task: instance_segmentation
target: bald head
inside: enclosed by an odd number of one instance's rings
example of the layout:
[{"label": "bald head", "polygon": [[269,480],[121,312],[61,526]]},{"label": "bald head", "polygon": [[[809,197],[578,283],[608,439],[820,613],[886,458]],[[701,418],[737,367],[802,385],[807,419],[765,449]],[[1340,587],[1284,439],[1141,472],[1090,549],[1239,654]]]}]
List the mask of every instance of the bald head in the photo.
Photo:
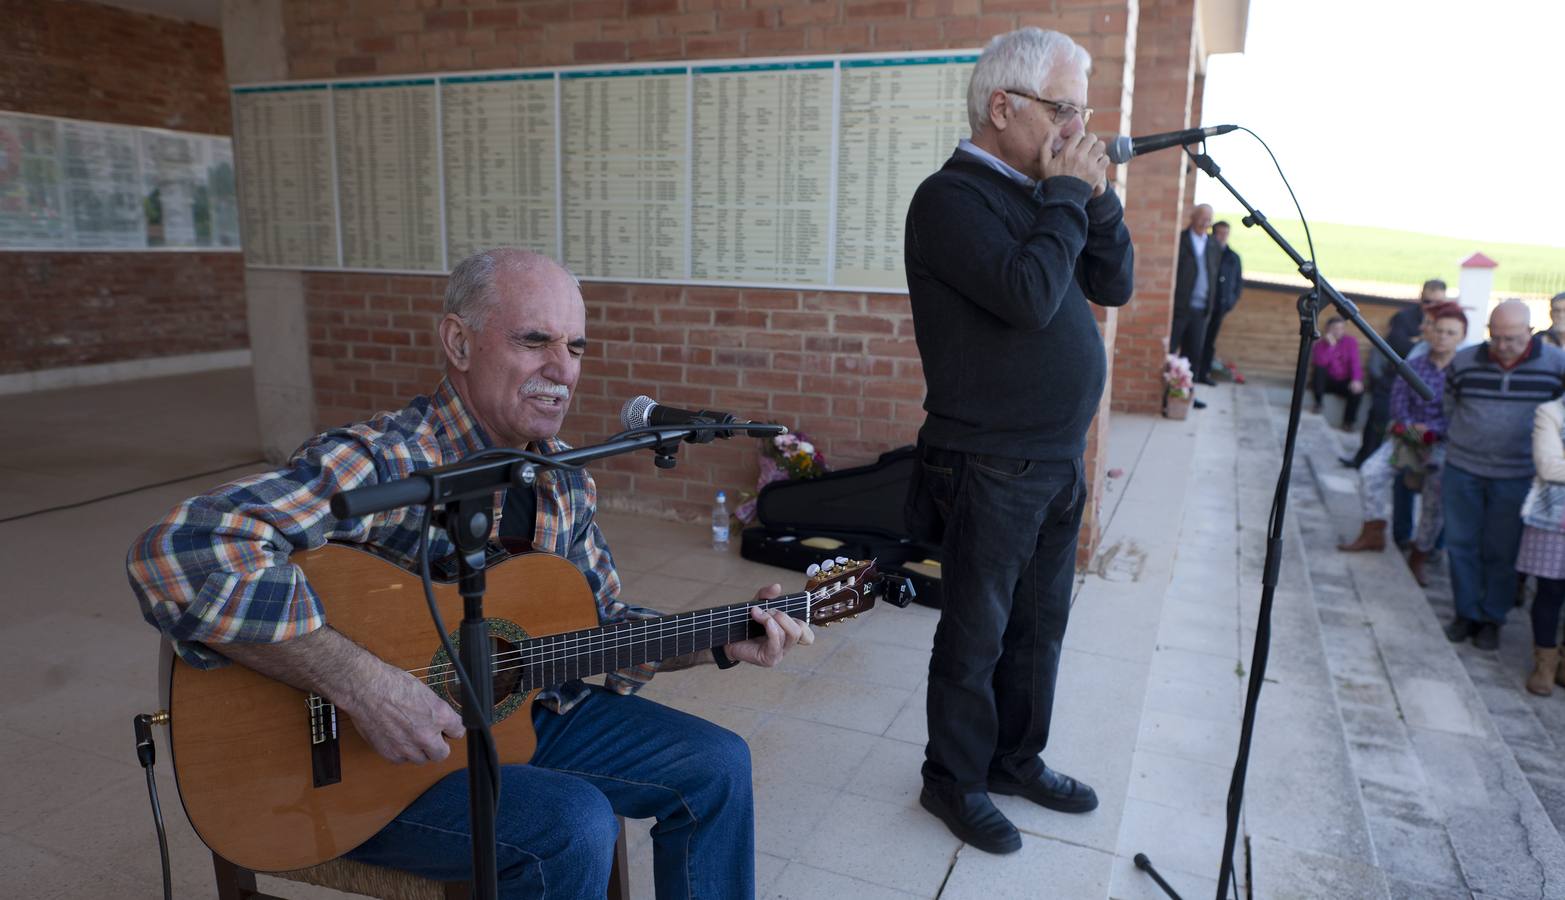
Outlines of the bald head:
[{"label": "bald head", "polygon": [[568,270],[547,256],[524,249],[501,247],[474,254],[461,261],[453,270],[449,278],[445,299],[445,312],[458,317],[476,332],[481,329],[503,293],[524,298],[538,292],[567,286],[579,290],[577,279]]},{"label": "bald head", "polygon": [[1213,223],[1213,210],[1211,206],[1206,204],[1199,204],[1192,209],[1188,221],[1188,227],[1193,233],[1205,235]]},{"label": "bald head", "polygon": [[1491,312],[1489,323],[1491,355],[1503,364],[1508,365],[1526,353],[1530,336],[1530,314],[1526,305],[1519,300],[1512,299],[1501,302]]}]

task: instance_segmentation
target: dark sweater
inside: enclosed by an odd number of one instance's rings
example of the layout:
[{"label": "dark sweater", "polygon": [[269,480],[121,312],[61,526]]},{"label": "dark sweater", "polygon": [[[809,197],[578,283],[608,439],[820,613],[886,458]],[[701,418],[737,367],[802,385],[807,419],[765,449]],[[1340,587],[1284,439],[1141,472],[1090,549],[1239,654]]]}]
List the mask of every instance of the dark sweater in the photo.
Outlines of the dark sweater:
[{"label": "dark sweater", "polygon": [[1112,190],[1092,199],[1090,184],[1067,175],[1044,180],[1037,199],[1031,190],[961,151],[920,185],[911,202],[905,232],[905,262],[915,330],[927,387],[922,442],[945,449],[1041,460],[1072,459],[1085,453],[1086,433],[1101,398],[1106,376],[1105,349],[1087,299],[1104,306],[1123,306],[1132,294],[1133,252],[1120,201]]}]

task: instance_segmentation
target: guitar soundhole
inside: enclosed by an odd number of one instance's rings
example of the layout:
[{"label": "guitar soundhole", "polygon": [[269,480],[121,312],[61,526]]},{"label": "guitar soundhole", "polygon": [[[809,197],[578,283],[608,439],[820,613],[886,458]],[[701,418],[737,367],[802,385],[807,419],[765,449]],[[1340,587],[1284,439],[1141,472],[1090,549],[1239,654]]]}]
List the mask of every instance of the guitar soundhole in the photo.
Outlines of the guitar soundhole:
[{"label": "guitar soundhole", "polygon": [[516,656],[516,646],[510,642],[498,637],[490,637],[493,649],[494,669],[492,682],[494,703],[498,707],[508,698],[520,690],[522,667]]},{"label": "guitar soundhole", "polygon": [[[527,633],[517,623],[498,619],[488,619],[493,665],[492,680],[493,704],[491,720],[498,724],[520,708],[528,696],[523,689],[522,677],[524,669],[520,659],[519,645],[528,639]],[[440,697],[457,710],[461,709],[461,689],[451,670],[450,660],[442,648],[433,655],[429,670],[439,676],[428,679],[431,686]],[[460,639],[457,631],[447,635],[460,654]]]}]

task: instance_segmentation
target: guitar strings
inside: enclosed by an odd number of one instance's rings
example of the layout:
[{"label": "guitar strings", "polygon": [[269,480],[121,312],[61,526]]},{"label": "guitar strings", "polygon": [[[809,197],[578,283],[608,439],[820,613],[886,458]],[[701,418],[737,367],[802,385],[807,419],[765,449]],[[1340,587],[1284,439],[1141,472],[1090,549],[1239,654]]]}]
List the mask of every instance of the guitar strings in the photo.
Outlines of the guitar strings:
[{"label": "guitar strings", "polygon": [[[550,639],[563,636],[542,636],[528,641],[535,646],[490,655],[496,663],[517,663],[513,665],[501,665],[493,671],[496,675],[532,665],[552,664],[590,653],[615,651],[672,637],[677,638],[688,632],[709,631],[717,627],[729,627],[750,621],[749,608],[759,605],[767,609],[784,609],[802,601],[806,615],[812,605],[845,591],[857,594],[857,589],[838,584],[820,590],[707,611],[705,622],[698,613],[681,621],[677,615],[663,621],[649,620],[639,629],[635,628],[636,620],[631,620],[632,628],[628,634],[592,635],[561,641]],[[455,682],[455,665],[447,663],[409,671],[432,687]],[[417,676],[420,671],[429,674]]]},{"label": "guitar strings", "polygon": [[[640,620],[646,623],[631,633],[592,636],[565,641],[553,640],[564,636],[542,636],[529,640],[536,646],[490,655],[494,662],[517,663],[496,668],[494,674],[511,671],[530,665],[546,665],[594,652],[615,651],[668,638],[750,622],[749,607],[760,605],[767,609],[788,609],[790,604],[814,599],[807,594],[781,597],[740,606],[709,611],[704,623],[698,616],[684,621]],[[420,678],[428,685],[437,686],[453,682],[455,666],[448,664],[411,670],[410,675],[424,670],[430,673]]]},{"label": "guitar strings", "polygon": [[[794,604],[802,604],[807,614],[808,608],[844,590],[843,586],[833,585],[818,592],[808,592],[649,619],[633,620],[587,629],[585,636],[569,638],[569,653],[558,653],[567,646],[560,642],[579,631],[555,635],[543,635],[527,639],[525,646],[491,655],[497,661],[523,660],[529,662],[544,660],[551,655],[568,656],[598,640],[604,646],[623,646],[626,642],[635,643],[645,632],[666,636],[671,629],[676,635],[687,626],[698,624],[705,629],[718,624],[730,625],[749,620],[749,609],[757,605],[767,609],[785,609]],[[438,665],[407,670],[411,674],[425,672],[448,671],[453,667],[449,662]],[[636,632],[621,635],[620,630]],[[725,620],[719,623],[719,616]]]}]

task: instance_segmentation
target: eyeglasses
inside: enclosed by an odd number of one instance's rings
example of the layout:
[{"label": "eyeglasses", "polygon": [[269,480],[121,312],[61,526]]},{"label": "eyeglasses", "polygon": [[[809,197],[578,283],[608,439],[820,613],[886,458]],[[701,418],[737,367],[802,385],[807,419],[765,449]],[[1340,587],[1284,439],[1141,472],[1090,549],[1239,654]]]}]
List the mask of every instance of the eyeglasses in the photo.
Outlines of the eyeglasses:
[{"label": "eyeglasses", "polygon": [[1004,89],[1005,93],[1015,95],[1048,106],[1052,108],[1052,120],[1054,124],[1063,125],[1069,123],[1075,116],[1080,116],[1084,126],[1088,123],[1094,111],[1092,108],[1078,106],[1070,102],[1050,100],[1022,91],[1008,89]]}]

